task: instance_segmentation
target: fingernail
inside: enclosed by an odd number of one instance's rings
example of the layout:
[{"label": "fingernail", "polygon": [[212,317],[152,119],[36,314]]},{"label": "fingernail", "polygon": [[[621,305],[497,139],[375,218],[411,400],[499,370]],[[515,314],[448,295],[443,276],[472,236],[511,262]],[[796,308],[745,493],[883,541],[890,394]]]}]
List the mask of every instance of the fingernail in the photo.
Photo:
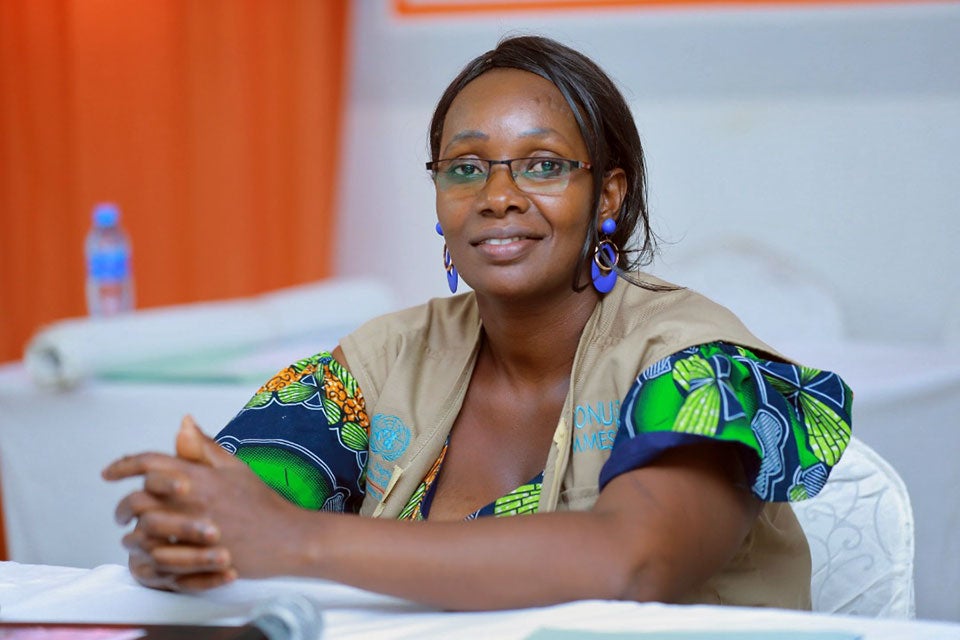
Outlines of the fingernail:
[{"label": "fingernail", "polygon": [[219,531],[217,527],[211,524],[202,524],[198,527],[200,536],[207,542],[215,542],[219,536]]}]

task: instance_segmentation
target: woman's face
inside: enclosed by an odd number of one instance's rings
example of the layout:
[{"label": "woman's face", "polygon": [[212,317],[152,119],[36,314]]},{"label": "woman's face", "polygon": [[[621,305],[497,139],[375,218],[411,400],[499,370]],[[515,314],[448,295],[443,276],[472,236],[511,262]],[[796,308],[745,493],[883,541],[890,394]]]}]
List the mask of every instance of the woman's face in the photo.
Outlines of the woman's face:
[{"label": "woman's face", "polygon": [[[566,189],[551,195],[533,195],[518,188],[506,165],[492,165],[486,183],[472,194],[437,188],[437,213],[451,257],[463,279],[480,294],[504,297],[535,297],[570,294],[572,278],[591,220],[592,178],[589,169],[572,169]],[[558,89],[551,82],[535,74],[515,69],[494,69],[473,80],[457,95],[446,114],[440,144],[440,159],[473,158],[496,160],[531,157],[560,158],[589,162],[587,150],[573,114]]]}]

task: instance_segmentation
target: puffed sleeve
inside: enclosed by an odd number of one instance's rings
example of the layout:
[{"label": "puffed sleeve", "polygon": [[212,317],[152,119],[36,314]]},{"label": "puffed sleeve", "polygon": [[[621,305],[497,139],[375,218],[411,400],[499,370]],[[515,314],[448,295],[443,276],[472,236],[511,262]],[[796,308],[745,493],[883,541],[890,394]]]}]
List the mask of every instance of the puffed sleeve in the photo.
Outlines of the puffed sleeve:
[{"label": "puffed sleeve", "polygon": [[600,472],[600,489],[616,476],[649,463],[662,452],[673,447],[711,440],[740,444],[753,493],[764,501],[799,501],[819,493],[850,439],[852,392],[836,373],[765,359],[740,346],[719,342],[685,349],[654,364],[639,375],[622,403],[619,429],[609,459]]},{"label": "puffed sleeve", "polygon": [[322,352],[285,368],[264,384],[238,414],[215,438],[221,446],[246,462],[265,482],[286,499],[307,509],[358,513],[364,495],[369,423],[362,393],[352,375],[328,352]]}]

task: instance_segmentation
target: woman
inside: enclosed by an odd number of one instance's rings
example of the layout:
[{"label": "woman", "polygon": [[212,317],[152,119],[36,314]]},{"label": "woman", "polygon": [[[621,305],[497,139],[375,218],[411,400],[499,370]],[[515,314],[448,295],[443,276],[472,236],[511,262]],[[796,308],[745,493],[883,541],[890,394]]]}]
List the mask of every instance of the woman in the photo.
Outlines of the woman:
[{"label": "woman", "polygon": [[[519,36],[472,61],[441,97],[429,133],[439,231],[445,240],[444,261],[452,291],[461,276],[475,291],[377,319],[346,337],[335,350],[300,361],[267,383],[213,442],[186,417],[177,439],[177,455],[143,454],[120,459],[103,472],[109,481],[143,474],[145,487],[120,501],[117,520],[138,524],[124,539],[134,576],[148,586],[178,590],[213,588],[238,576],[303,575],[325,578],[446,608],[483,609],[530,606],[587,598],[809,607],[809,551],[787,501],[817,493],[848,442],[851,394],[836,375],[792,365],[748,332],[730,312],[694,293],[629,270],[650,258],[642,149],[627,104],[607,76],[583,55],[548,39]],[[639,234],[638,257],[631,262],[625,244]]]}]

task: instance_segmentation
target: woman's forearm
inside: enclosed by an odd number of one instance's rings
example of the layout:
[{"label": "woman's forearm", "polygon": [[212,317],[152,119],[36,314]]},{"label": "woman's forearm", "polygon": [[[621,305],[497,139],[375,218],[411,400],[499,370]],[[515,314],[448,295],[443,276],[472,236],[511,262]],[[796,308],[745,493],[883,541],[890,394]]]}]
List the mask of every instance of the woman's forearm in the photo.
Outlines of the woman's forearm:
[{"label": "woman's forearm", "polygon": [[627,589],[639,567],[631,567],[627,558],[621,557],[607,517],[590,512],[545,514],[455,522],[407,522],[304,512],[296,539],[301,551],[301,561],[288,568],[292,573],[325,578],[369,590],[402,597],[445,609],[492,609],[534,606],[587,598],[615,599],[632,596]]},{"label": "woman's forearm", "polygon": [[605,488],[593,510],[450,522],[410,522],[299,512],[291,541],[296,541],[299,560],[288,569],[299,575],[313,575],[443,608],[458,609],[486,609],[537,606],[579,599],[618,599],[675,601],[722,569],[738,550],[761,509],[761,502],[732,483],[712,451],[691,449],[666,454],[654,465],[619,476]]}]

